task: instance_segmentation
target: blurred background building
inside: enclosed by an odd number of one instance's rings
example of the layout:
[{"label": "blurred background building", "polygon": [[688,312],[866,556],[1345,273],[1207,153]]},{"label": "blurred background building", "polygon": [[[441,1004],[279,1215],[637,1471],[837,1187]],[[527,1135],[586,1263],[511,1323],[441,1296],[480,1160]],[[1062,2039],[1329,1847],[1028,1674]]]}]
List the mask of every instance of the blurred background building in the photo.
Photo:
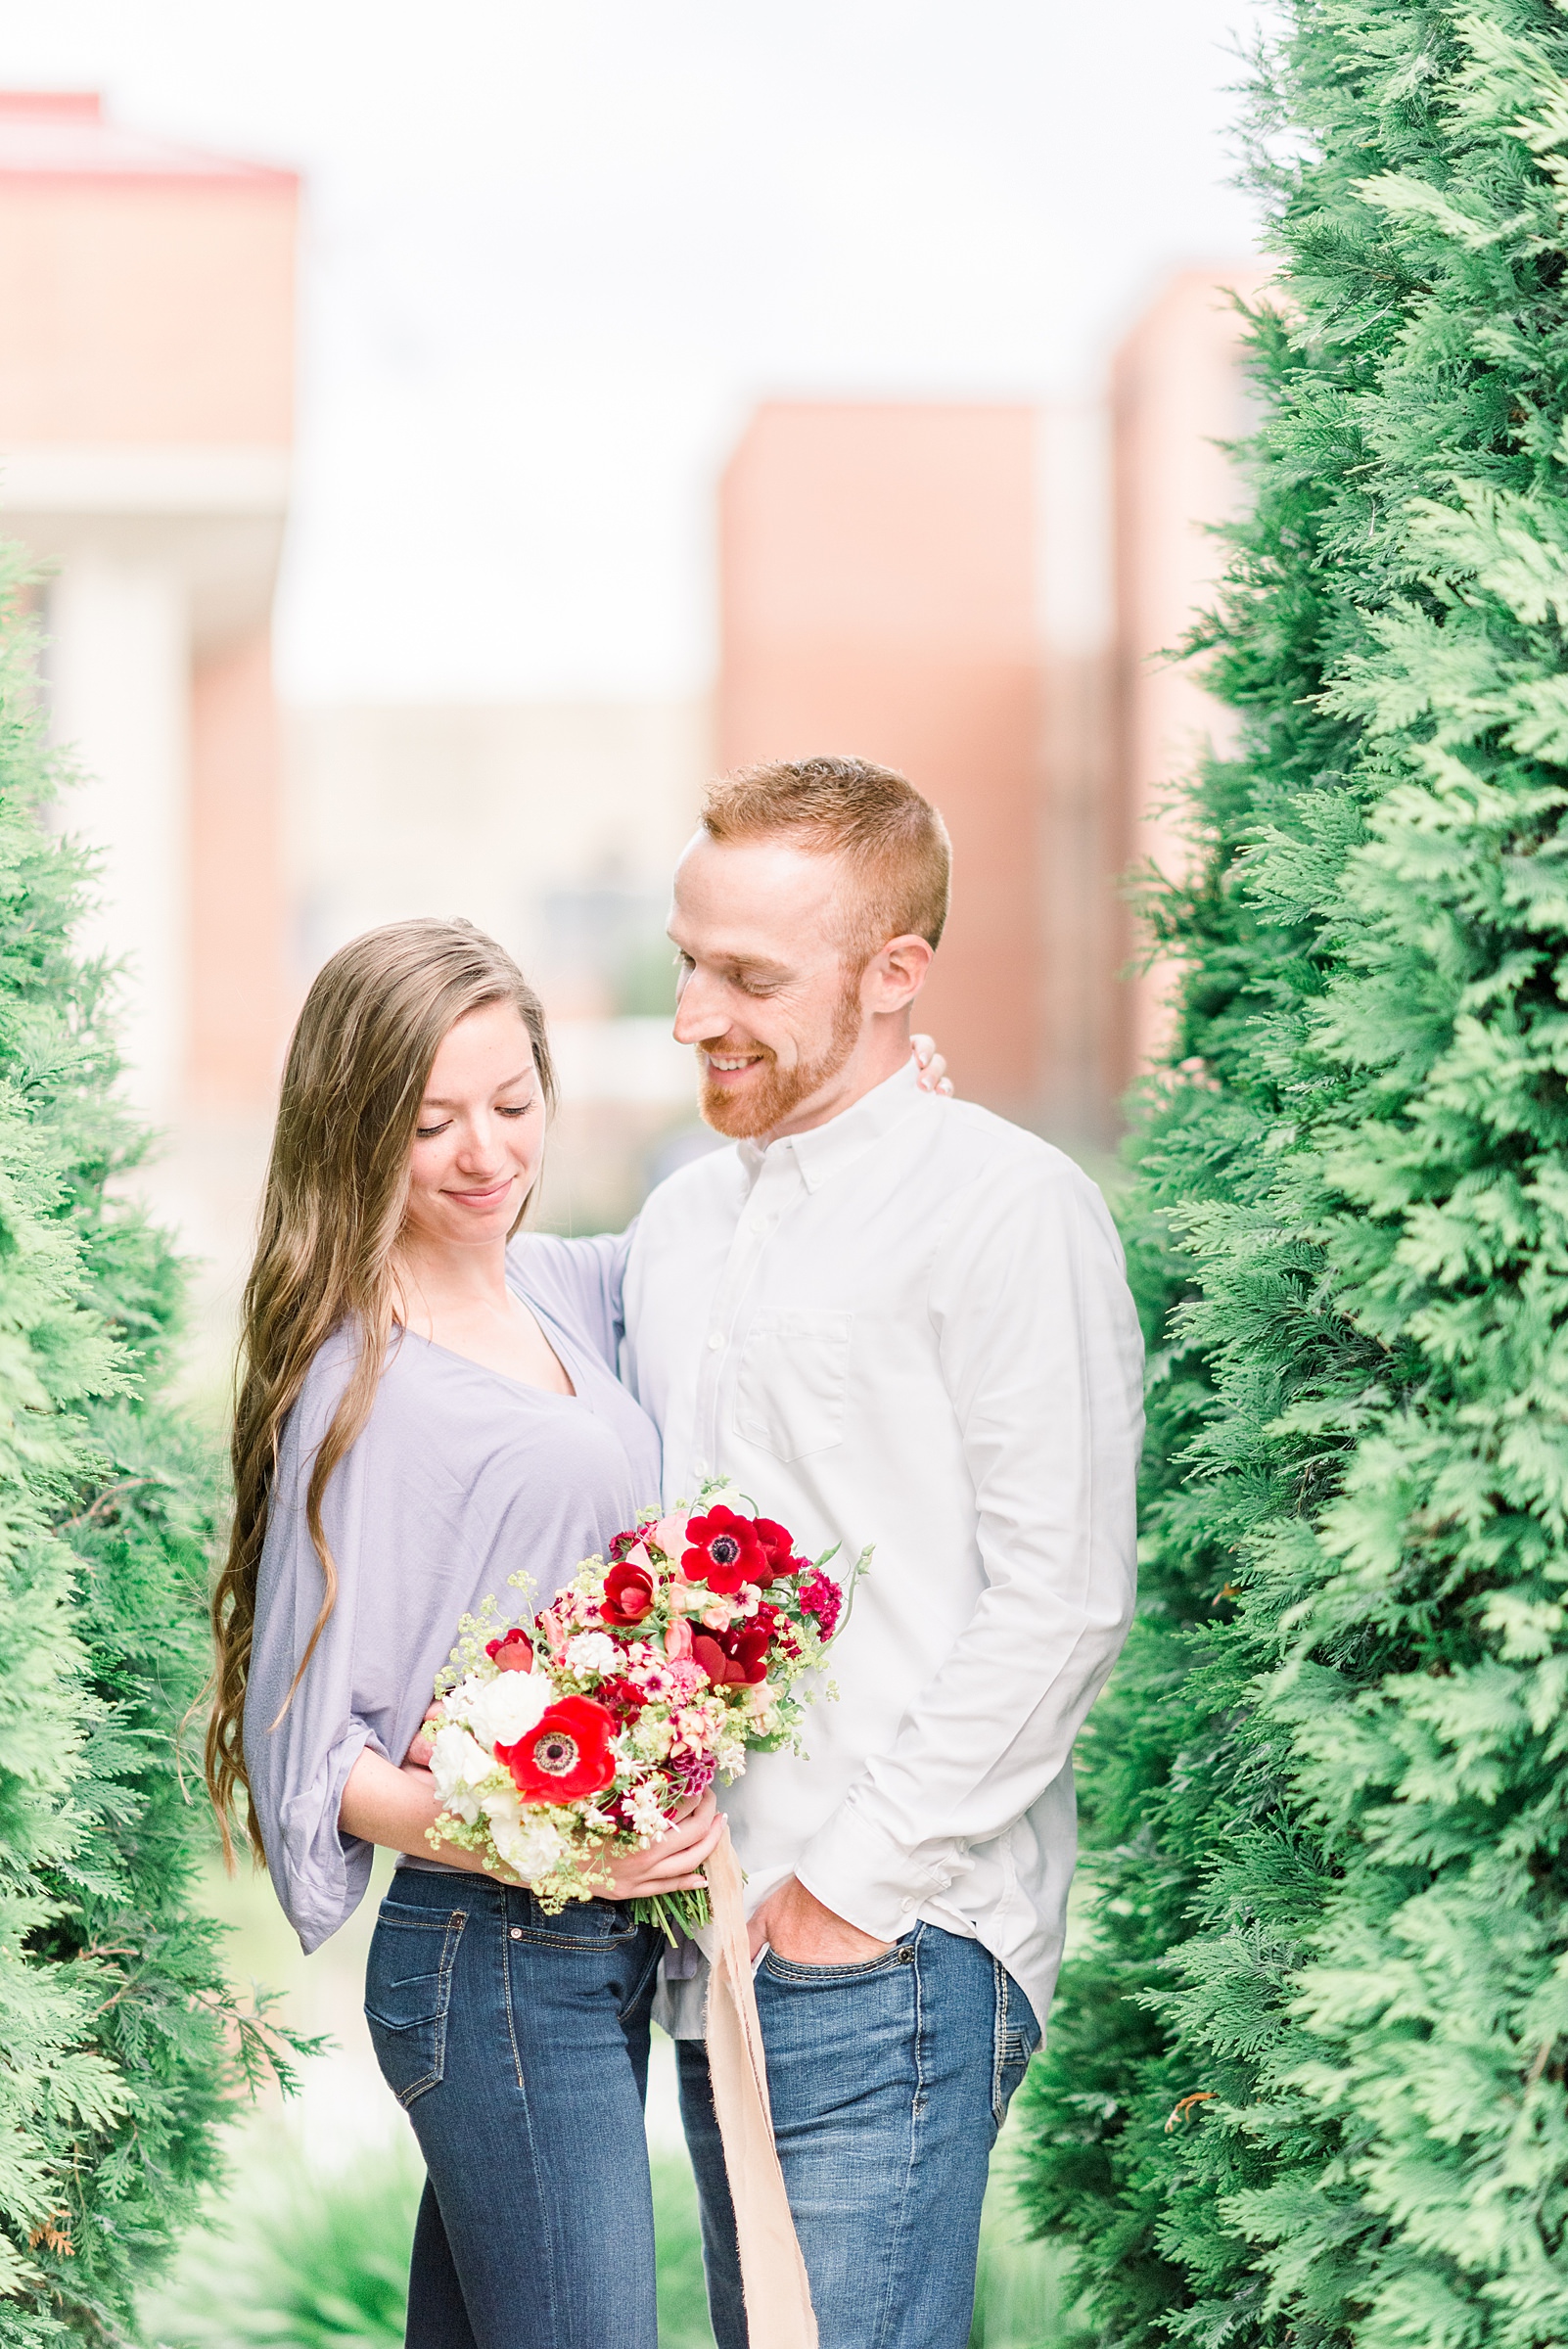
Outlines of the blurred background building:
[{"label": "blurred background building", "polygon": [[669,1037],[668,879],[711,772],[762,759],[850,750],[901,767],[945,811],[956,848],[955,912],[923,1008],[962,1090],[1099,1163],[1116,1136],[1121,1095],[1159,1042],[1165,975],[1128,976],[1135,945],[1120,877],[1146,858],[1181,857],[1162,802],[1217,721],[1196,678],[1163,664],[1213,580],[1237,485],[1222,444],[1246,428],[1234,290],[1257,292],[1251,263],[1178,271],[1158,290],[1112,354],[1106,397],[1073,402],[763,397],[742,417],[711,498],[716,538],[717,671],[711,694],[317,700],[277,708],[268,631],[291,491],[299,187],[291,172],[141,133],[86,93],[0,93],[0,525],[35,558],[53,730],[81,772],[62,818],[104,855],[90,944],[127,963],[127,1084],[167,1134],[147,1185],[202,1261],[211,1360],[227,1341],[285,1036],[308,979],[330,951],[370,924],[417,912],[464,913],[509,943],[543,991],[565,1079],[544,1214],[568,1228],[619,1223],[667,1167],[696,1147],[690,1059]]}]

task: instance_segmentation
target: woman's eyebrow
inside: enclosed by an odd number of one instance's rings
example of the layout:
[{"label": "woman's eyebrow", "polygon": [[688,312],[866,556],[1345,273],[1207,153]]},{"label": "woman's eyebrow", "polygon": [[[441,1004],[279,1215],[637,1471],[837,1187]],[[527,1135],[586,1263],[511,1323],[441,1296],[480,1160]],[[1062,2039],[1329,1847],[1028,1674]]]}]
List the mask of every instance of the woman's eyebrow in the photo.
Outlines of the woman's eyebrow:
[{"label": "woman's eyebrow", "polygon": [[[497,1093],[508,1091],[536,1076],[536,1071],[530,1066],[501,1082],[493,1090]],[[421,1108],[450,1108],[457,1105],[446,1097],[428,1094],[422,1097]]]}]

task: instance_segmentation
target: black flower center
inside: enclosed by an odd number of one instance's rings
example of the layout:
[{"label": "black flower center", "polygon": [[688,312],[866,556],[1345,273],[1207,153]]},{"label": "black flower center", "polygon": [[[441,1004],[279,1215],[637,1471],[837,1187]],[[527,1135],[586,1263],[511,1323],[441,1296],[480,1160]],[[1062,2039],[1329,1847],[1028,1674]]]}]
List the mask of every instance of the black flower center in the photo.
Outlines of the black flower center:
[{"label": "black flower center", "polygon": [[567,1733],[555,1729],[536,1740],[533,1755],[536,1766],[547,1774],[567,1775],[576,1765],[579,1752],[577,1742]]},{"label": "black flower center", "polygon": [[710,1555],[713,1562],[721,1566],[727,1566],[737,1562],[741,1554],[741,1547],[737,1538],[722,1533],[710,1543]]}]

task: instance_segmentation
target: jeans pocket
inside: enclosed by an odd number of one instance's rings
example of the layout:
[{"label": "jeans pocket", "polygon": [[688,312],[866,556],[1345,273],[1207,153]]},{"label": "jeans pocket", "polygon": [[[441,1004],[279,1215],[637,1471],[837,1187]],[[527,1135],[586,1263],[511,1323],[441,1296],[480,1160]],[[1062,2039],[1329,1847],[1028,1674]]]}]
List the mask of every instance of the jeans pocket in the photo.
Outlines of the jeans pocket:
[{"label": "jeans pocket", "polygon": [[559,1912],[546,1912],[530,1894],[521,1909],[515,1902],[508,1913],[523,1916],[523,1923],[512,1928],[516,1938],[528,1943],[578,1952],[618,1946],[628,1942],[639,1931],[630,1902],[619,1903],[600,1898],[568,1902]]},{"label": "jeans pocket", "polygon": [[992,2112],[995,2124],[999,2130],[1013,2096],[1042,2037],[1029,2001],[1001,1964],[993,1959],[996,1990],[993,2049]]},{"label": "jeans pocket", "polygon": [[368,1956],[364,2011],[380,2068],[393,2094],[405,2107],[442,2079],[444,2069],[446,2029],[456,1956],[467,1915],[465,1911],[432,1911],[389,1900],[382,1907]]},{"label": "jeans pocket", "polygon": [[870,1959],[846,1963],[823,1964],[802,1963],[784,1958],[770,1947],[765,1951],[761,1970],[773,1981],[789,1985],[834,1987],[854,1983],[899,1965],[913,1962],[913,1946],[901,1943],[895,1945],[878,1957]]}]

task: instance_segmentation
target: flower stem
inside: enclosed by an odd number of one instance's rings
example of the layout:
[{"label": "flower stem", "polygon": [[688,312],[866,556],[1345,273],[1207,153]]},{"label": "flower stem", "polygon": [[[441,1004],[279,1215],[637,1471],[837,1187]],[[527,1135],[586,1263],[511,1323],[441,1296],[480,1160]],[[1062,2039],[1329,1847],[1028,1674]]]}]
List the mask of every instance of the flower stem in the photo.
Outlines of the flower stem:
[{"label": "flower stem", "polygon": [[693,1888],[682,1892],[639,1897],[630,1904],[636,1923],[652,1923],[658,1925],[672,1948],[677,1947],[682,1936],[689,1938],[711,1921],[712,1911],[708,1892]]}]

